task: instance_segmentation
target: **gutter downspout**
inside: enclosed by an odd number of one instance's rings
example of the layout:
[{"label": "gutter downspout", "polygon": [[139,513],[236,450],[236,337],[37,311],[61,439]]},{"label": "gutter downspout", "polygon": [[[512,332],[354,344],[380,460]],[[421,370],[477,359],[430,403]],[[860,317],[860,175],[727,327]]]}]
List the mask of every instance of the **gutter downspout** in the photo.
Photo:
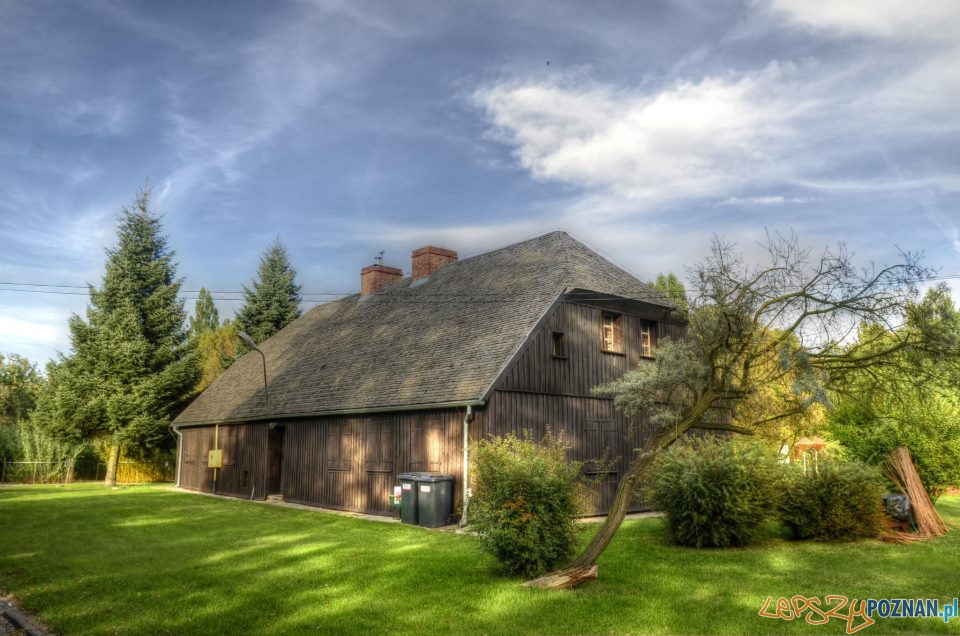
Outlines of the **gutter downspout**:
[{"label": "gutter downspout", "polygon": [[463,422],[463,504],[460,526],[467,525],[467,513],[471,492],[468,486],[469,470],[469,425],[474,419],[473,407],[467,404],[466,413]]},{"label": "gutter downspout", "polygon": [[179,425],[174,424],[171,428],[177,437],[177,462],[175,476],[175,487],[179,488],[180,486],[183,445],[182,433],[179,429]]},{"label": "gutter downspout", "polygon": [[[215,430],[214,446],[214,450],[218,450],[219,448],[218,438],[219,434],[219,424],[215,424],[214,428]],[[213,494],[217,494],[217,480],[218,470],[217,468],[213,468]]]}]

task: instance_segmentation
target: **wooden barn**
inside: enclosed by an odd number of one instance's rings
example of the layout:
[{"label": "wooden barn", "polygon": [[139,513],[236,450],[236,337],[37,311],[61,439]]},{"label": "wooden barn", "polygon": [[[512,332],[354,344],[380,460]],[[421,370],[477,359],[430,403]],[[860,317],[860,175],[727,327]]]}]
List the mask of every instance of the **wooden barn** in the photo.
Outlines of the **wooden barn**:
[{"label": "wooden barn", "polygon": [[[654,358],[658,339],[679,334],[682,327],[666,297],[560,231],[461,260],[450,250],[429,246],[413,251],[410,277],[397,268],[377,263],[361,270],[361,293],[315,307],[260,346],[266,362],[267,392],[261,358],[255,351],[243,356],[174,420],[179,441],[177,481],[181,488],[254,499],[279,496],[287,501],[346,510],[388,514],[390,495],[401,471],[437,471],[457,476],[455,502],[463,499],[470,444],[484,437],[528,430],[535,435],[562,430],[571,446],[571,458],[585,461],[588,473],[600,470],[595,460],[606,454],[617,461],[607,467],[593,502],[596,514],[608,510],[617,483],[640,440],[651,432],[644,422],[625,419],[609,399],[593,395],[590,389]],[[208,450],[220,450],[220,469],[208,468]]]}]

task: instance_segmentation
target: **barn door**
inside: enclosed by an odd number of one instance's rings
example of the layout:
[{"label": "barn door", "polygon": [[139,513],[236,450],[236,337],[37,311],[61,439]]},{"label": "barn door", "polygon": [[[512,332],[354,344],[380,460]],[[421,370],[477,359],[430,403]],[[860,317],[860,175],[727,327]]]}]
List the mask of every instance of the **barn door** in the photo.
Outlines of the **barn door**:
[{"label": "barn door", "polygon": [[373,512],[389,513],[389,498],[394,481],[395,447],[395,437],[396,422],[394,418],[381,418],[365,422],[364,435],[364,466],[366,486],[366,498],[364,508]]},{"label": "barn door", "polygon": [[283,478],[283,444],[285,429],[281,426],[273,426],[268,429],[268,466],[267,495],[271,495],[282,494]]},{"label": "barn door", "polygon": [[618,459],[624,445],[621,433],[614,419],[587,419],[584,425],[585,441],[584,474],[591,483],[591,497],[595,515],[608,512],[614,498],[618,479],[617,469],[620,463]]}]

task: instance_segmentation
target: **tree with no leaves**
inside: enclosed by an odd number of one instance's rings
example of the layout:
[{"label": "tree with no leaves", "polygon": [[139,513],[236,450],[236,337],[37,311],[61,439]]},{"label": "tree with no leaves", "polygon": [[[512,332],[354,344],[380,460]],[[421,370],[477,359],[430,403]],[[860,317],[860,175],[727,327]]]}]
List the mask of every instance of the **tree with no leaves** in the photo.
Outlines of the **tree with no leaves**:
[{"label": "tree with no leaves", "polygon": [[[914,348],[936,348],[944,346],[925,325],[920,312],[910,312],[915,323],[908,329],[895,329],[907,321],[907,308],[917,296],[917,284],[933,275],[914,254],[902,254],[902,262],[891,266],[858,268],[843,245],[816,256],[800,246],[795,237],[768,236],[768,262],[762,267],[747,267],[734,246],[715,237],[710,255],[692,270],[693,287],[687,334],[683,340],[660,342],[655,363],[642,365],[616,381],[596,388],[597,393],[614,397],[616,405],[629,416],[645,416],[658,427],[638,450],[621,480],[607,518],[586,548],[567,568],[529,583],[541,587],[565,587],[577,584],[592,567],[613,538],[656,455],[692,430],[755,432],[829,402],[828,391],[851,374],[867,369],[880,374],[903,358],[897,353]],[[760,389],[774,383],[788,383],[791,394],[764,411],[742,411],[756,413],[749,421],[731,419],[737,405],[748,401]],[[846,342],[862,323],[885,325],[883,339]]]}]

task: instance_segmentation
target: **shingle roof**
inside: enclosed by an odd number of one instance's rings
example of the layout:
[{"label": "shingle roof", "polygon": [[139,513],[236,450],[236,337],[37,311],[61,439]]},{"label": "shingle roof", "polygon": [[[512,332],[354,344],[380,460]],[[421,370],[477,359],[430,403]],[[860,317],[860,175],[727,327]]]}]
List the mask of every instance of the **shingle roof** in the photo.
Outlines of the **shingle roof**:
[{"label": "shingle roof", "polygon": [[261,359],[254,351],[241,357],[174,420],[178,424],[256,419],[357,409],[371,409],[479,400],[540,319],[564,290],[576,288],[642,300],[658,306],[673,306],[663,295],[608,261],[564,232],[557,231],[443,266],[426,279],[412,285],[409,278],[384,285],[377,293],[363,298],[355,295],[315,307],[261,345],[266,358],[269,381],[269,406],[264,404]]}]

